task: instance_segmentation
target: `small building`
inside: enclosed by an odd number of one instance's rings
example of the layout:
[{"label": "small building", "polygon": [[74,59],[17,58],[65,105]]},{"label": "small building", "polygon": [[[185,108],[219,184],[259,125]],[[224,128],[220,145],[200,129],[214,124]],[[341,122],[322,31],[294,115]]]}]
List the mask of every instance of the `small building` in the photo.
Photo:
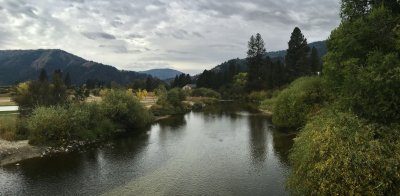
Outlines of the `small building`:
[{"label": "small building", "polygon": [[195,88],[196,88],[196,84],[189,84],[185,85],[183,88],[182,86],[182,90],[191,90]]}]

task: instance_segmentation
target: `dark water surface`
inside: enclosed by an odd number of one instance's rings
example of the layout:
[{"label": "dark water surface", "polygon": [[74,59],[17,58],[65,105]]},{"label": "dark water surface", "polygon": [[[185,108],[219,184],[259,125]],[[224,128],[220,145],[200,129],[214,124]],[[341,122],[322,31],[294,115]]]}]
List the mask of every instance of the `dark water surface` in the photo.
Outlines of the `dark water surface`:
[{"label": "dark water surface", "polygon": [[194,112],[164,120],[151,126],[148,130],[144,130],[142,134],[115,139],[108,147],[98,148],[84,152],[76,152],[22,162],[19,166],[11,166],[0,169],[0,195],[152,195],[287,195],[284,188],[284,181],[289,169],[287,162],[287,154],[292,144],[293,136],[288,136],[274,131],[266,118],[253,112],[249,109],[230,104],[224,104],[203,112]]}]

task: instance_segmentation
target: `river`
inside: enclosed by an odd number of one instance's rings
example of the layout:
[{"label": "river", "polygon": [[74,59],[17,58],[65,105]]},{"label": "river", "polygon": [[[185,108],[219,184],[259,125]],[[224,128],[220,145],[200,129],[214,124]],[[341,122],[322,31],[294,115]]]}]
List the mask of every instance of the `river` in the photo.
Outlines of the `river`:
[{"label": "river", "polygon": [[185,115],[172,117],[154,124],[139,134],[120,136],[104,147],[95,148],[82,152],[55,155],[50,157],[28,160],[16,165],[0,168],[0,195],[287,195],[284,186],[285,178],[288,174],[289,168],[287,161],[287,154],[292,144],[293,137],[275,131],[266,117],[257,113],[250,108],[229,104],[222,104],[202,112],[192,112]]}]

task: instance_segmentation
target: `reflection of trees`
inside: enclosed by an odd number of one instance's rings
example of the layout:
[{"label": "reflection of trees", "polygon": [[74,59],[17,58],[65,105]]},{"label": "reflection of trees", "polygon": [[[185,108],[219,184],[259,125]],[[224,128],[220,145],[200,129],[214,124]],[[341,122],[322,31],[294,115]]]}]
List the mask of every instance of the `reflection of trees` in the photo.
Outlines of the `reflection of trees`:
[{"label": "reflection of trees", "polygon": [[266,135],[267,130],[265,117],[264,118],[260,116],[251,116],[249,117],[250,139],[250,148],[251,152],[252,163],[256,165],[262,165],[266,158],[266,145],[267,140]]},{"label": "reflection of trees", "polygon": [[164,119],[160,121],[159,122],[160,128],[163,129],[169,128],[172,129],[177,129],[185,125],[186,125],[186,121],[184,115],[175,115],[168,118]]},{"label": "reflection of trees", "polygon": [[[78,152],[72,152],[74,153],[64,154],[52,155],[51,157],[47,157],[29,160],[22,162],[20,169],[25,177],[30,178],[28,179],[37,178],[38,176],[45,177],[50,177],[54,176],[67,175],[71,173],[79,173],[80,170],[82,170],[84,161],[87,157],[87,155],[81,154]],[[90,156],[89,159],[93,159],[94,158]],[[93,153],[92,156],[96,156]]]},{"label": "reflection of trees", "polygon": [[277,156],[282,163],[288,166],[289,164],[288,157],[290,150],[292,147],[294,142],[295,134],[289,134],[281,133],[275,130],[273,132],[273,141],[274,151]]}]

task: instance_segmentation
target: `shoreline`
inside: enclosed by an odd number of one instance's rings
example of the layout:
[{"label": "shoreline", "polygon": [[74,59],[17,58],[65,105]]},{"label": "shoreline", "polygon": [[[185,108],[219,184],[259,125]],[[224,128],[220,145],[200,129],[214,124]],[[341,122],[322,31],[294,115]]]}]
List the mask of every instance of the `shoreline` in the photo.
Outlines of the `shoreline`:
[{"label": "shoreline", "polygon": [[42,157],[44,152],[46,148],[45,147],[41,147],[33,146],[28,143],[28,140],[15,141],[13,142],[0,139],[0,166],[2,167],[8,165],[15,164],[21,161],[34,158],[41,157]]},{"label": "shoreline", "polygon": [[[0,139],[0,167],[6,166],[8,165],[17,164],[22,161],[35,158],[38,158],[58,153],[65,151],[66,154],[72,150],[68,148],[54,148],[47,146],[42,146],[42,147],[30,145],[28,140],[13,141],[9,141]],[[171,117],[171,115],[167,115],[161,116],[155,118],[153,122],[156,123],[161,120]],[[81,146],[83,145],[78,145]]]},{"label": "shoreline", "polygon": [[273,115],[273,113],[271,111],[262,109],[260,108],[258,108],[259,111],[268,117],[272,117]]}]

